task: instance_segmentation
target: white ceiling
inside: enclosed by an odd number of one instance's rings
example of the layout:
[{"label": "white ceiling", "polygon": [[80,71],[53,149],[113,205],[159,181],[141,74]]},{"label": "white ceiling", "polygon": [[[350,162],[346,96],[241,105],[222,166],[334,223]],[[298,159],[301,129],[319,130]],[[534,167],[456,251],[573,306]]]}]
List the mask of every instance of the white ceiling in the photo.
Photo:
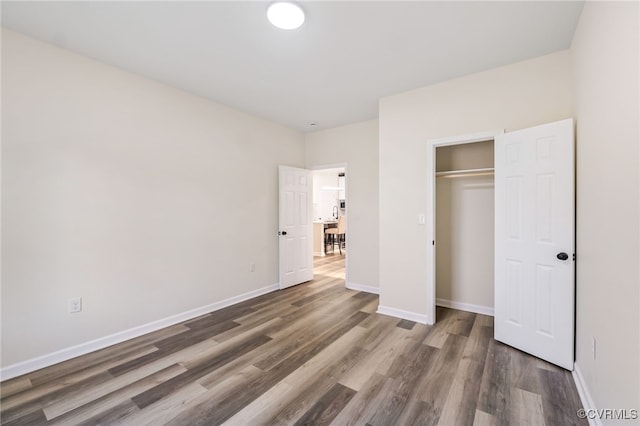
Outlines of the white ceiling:
[{"label": "white ceiling", "polygon": [[[269,2],[221,1],[178,2],[156,1],[122,2],[14,2],[2,1],[2,26],[121,68],[305,132],[376,118],[379,97],[389,95],[568,48],[583,6],[583,2],[553,2],[363,1],[299,1],[307,15],[306,23],[298,30],[280,30],[267,23],[265,11]],[[307,124],[312,121],[319,123],[314,128]]]}]

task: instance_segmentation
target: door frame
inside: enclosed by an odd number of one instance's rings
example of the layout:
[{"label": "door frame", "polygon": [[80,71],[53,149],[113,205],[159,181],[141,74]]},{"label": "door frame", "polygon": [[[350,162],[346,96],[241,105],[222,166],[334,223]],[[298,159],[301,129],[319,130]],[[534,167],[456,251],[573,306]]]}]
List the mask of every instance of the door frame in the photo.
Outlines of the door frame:
[{"label": "door frame", "polygon": [[[348,205],[351,205],[348,201],[349,197],[349,186],[348,165],[345,161],[345,163],[337,163],[325,164],[313,166],[308,168],[311,172],[326,170],[331,169],[343,168],[345,175],[345,200],[347,201],[345,207],[345,214],[347,218],[345,222],[346,226],[346,229],[348,229],[349,217],[348,213],[349,209]],[[345,287],[348,287],[349,265],[348,260],[349,254],[349,250],[345,250]],[[310,213],[313,219],[313,207]]]},{"label": "door frame", "polygon": [[427,235],[427,311],[426,319],[427,324],[435,324],[436,320],[436,248],[435,244],[436,238],[436,148],[446,146],[467,144],[491,140],[495,140],[496,137],[505,133],[503,129],[498,130],[488,131],[435,139],[428,139],[427,144],[427,211],[426,217]]}]

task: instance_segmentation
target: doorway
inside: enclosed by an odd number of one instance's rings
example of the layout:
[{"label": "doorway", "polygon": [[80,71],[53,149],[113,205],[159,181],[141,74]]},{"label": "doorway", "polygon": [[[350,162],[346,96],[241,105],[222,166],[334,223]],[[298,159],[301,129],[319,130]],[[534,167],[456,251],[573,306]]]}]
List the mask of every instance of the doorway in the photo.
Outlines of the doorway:
[{"label": "doorway", "polygon": [[[443,260],[442,255],[447,248],[445,243],[441,249],[437,233],[437,216],[438,204],[437,200],[438,180],[442,181],[441,187],[452,186],[461,186],[460,182],[452,184],[453,180],[461,176],[468,178],[474,175],[483,176],[489,176],[493,171],[493,165],[475,161],[473,155],[469,155],[454,147],[481,143],[480,149],[471,150],[482,152],[482,145],[492,145],[495,137],[504,133],[502,130],[432,140],[428,141],[427,158],[427,186],[430,192],[427,198],[428,226],[428,238],[431,243],[428,247],[427,266],[429,272],[427,276],[427,291],[431,298],[427,308],[427,323],[432,324],[436,323],[437,279],[437,252],[441,251],[441,260]],[[446,306],[458,309],[470,310],[483,305],[455,301],[451,295],[451,289],[442,288],[439,296],[447,295],[451,298],[440,297],[440,304]],[[489,183],[485,180],[475,189],[483,189],[485,193]],[[467,293],[464,297],[469,297],[468,293],[473,293],[475,289],[465,288],[462,292]],[[445,149],[440,151],[440,170],[438,170],[438,149]],[[494,247],[491,243],[486,249],[493,252]],[[440,207],[441,217],[444,212]],[[486,160],[486,154],[481,158]],[[486,194],[481,198],[487,199]],[[489,268],[493,267],[492,263]]]},{"label": "doorway", "polygon": [[[346,227],[348,203],[347,186],[347,167],[343,164],[313,168],[311,172],[313,185],[312,197],[313,239],[314,275],[317,271],[326,269],[317,266],[329,263],[341,266],[332,268],[332,275],[344,277],[346,283],[347,268],[346,263],[348,248],[346,232],[342,235],[336,233],[344,231]],[[342,262],[336,262],[336,258],[341,258]]]}]

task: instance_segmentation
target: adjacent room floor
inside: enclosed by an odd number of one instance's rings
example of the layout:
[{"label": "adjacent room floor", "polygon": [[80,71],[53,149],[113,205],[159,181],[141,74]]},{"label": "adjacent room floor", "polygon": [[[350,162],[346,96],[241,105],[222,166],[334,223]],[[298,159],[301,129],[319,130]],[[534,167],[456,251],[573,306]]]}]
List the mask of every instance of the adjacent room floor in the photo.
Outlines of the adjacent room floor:
[{"label": "adjacent room floor", "polygon": [[376,295],[344,289],[344,257],[338,254],[316,259],[315,280],[283,291],[274,292],[106,349],[2,383],[1,424],[52,424],[195,425],[326,424],[415,425],[419,424],[462,425],[507,424],[550,425],[587,424],[575,415],[581,404],[570,373],[493,340],[493,318],[439,307],[437,325],[428,326],[375,313],[379,301]]}]

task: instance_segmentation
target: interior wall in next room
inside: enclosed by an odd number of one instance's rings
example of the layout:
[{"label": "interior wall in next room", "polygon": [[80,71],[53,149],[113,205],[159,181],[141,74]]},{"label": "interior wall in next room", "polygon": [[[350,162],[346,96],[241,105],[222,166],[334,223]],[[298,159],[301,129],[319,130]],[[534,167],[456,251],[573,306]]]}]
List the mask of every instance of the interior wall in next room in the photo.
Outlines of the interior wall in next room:
[{"label": "interior wall in next room", "polygon": [[340,192],[337,188],[339,187],[339,174],[344,172],[344,168],[334,168],[330,169],[316,170],[312,171],[313,181],[313,220],[330,220],[335,219],[335,214],[340,214],[339,203],[339,198]]}]

